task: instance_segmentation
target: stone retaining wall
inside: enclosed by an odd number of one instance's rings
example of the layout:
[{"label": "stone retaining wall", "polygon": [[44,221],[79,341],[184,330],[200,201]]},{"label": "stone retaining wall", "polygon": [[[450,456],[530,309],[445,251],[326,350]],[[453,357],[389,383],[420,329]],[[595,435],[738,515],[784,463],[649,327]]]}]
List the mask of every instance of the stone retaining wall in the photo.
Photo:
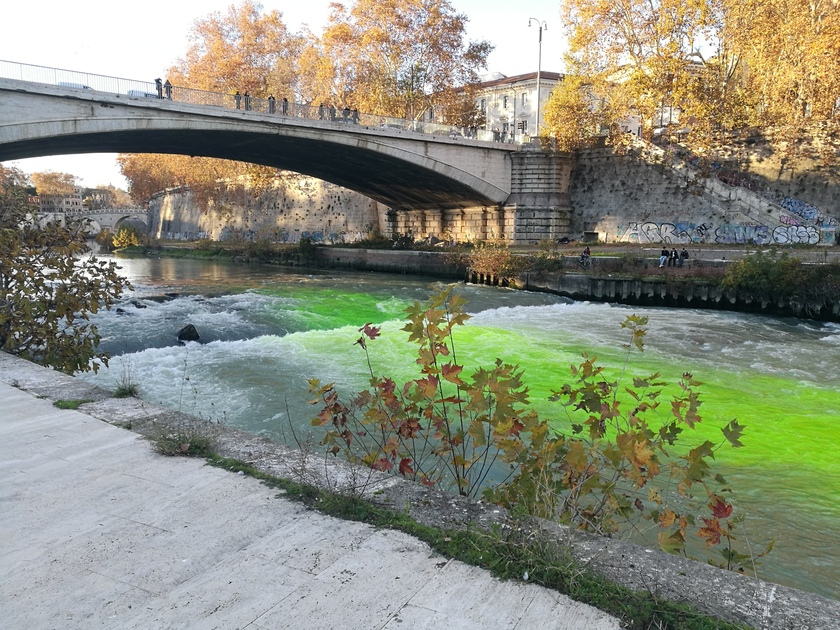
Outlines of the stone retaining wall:
[{"label": "stone retaining wall", "polygon": [[[312,263],[322,267],[395,273],[406,273],[462,280],[494,286],[510,286],[526,290],[549,292],[579,300],[602,301],[636,305],[715,309],[840,322],[840,304],[807,305],[783,299],[773,301],[748,298],[731,291],[723,291],[715,285],[697,282],[690,278],[676,279],[651,279],[607,277],[600,275],[563,272],[559,273],[524,273],[515,278],[503,278],[495,276],[474,274],[451,254],[444,252],[397,251],[322,247],[317,249]],[[725,262],[701,261],[704,265],[715,266]]]}]

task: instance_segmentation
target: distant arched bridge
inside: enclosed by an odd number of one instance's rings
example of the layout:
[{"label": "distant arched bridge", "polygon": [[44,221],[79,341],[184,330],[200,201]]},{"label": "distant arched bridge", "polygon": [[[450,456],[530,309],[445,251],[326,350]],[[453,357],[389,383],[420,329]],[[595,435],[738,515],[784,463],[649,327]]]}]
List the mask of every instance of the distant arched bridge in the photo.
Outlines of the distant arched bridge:
[{"label": "distant arched bridge", "polygon": [[96,210],[85,210],[79,214],[90,221],[92,230],[96,232],[103,229],[107,229],[112,232],[116,233],[126,224],[130,224],[136,226],[144,233],[148,230],[149,220],[148,210],[144,208],[108,208]]},{"label": "distant arched bridge", "polygon": [[102,152],[167,153],[214,157],[261,164],[306,174],[352,189],[398,210],[437,208],[444,209],[504,205],[512,193],[512,155],[522,150],[519,146],[463,138],[455,133],[423,134],[392,127],[387,124],[368,126],[353,115],[322,111],[316,119],[281,113],[288,105],[274,104],[271,112],[184,103],[139,90],[125,90],[119,93],[90,89],[84,83],[60,82],[53,84],[0,78],[0,161],[50,155]]}]

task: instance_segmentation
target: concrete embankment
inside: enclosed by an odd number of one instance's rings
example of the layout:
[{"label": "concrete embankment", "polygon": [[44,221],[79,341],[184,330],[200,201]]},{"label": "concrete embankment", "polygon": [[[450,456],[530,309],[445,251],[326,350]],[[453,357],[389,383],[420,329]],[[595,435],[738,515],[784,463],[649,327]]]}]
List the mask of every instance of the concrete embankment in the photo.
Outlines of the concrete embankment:
[{"label": "concrete embankment", "polygon": [[[163,426],[183,427],[198,420],[134,399],[115,399],[90,384],[0,352],[0,395],[6,404],[0,422],[0,503],[6,516],[0,538],[0,611],[8,628],[174,627],[313,628],[410,628],[618,629],[618,620],[535,585],[494,580],[486,572],[435,556],[425,545],[403,534],[325,517],[284,500],[276,491],[194,460],[157,456],[134,432],[153,434]],[[836,630],[840,625],[840,602],[616,540],[589,535],[548,522],[537,523],[538,534],[566,547],[588,570],[635,590],[650,591],[659,599],[686,603],[711,616],[763,630]],[[498,528],[510,524],[503,509],[301,451],[220,426],[217,450],[270,475],[303,481],[331,491],[354,491],[376,505],[402,511],[421,523],[444,528]],[[56,410],[49,401],[64,399],[87,400],[77,411]]]}]

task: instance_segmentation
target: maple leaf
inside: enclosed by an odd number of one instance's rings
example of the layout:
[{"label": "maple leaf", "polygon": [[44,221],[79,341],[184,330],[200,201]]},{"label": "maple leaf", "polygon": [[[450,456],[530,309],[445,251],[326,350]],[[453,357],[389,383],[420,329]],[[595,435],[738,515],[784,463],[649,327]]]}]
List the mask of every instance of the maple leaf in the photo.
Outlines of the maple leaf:
[{"label": "maple leaf", "polygon": [[735,420],[732,420],[727,426],[723,427],[722,431],[727,441],[734,447],[742,447],[743,445],[740,441],[741,434],[745,428]]},{"label": "maple leaf", "polygon": [[671,526],[675,522],[676,518],[676,514],[670,509],[666,509],[664,513],[660,515],[660,524],[666,528]]},{"label": "maple leaf", "polygon": [[714,497],[714,502],[709,504],[711,510],[714,517],[720,519],[726,519],[732,514],[733,508],[732,504],[728,504],[719,497]]},{"label": "maple leaf", "polygon": [[380,336],[381,327],[374,326],[373,327],[371,323],[367,323],[361,328],[357,330],[363,333],[367,338],[372,340]]},{"label": "maple leaf", "polygon": [[463,369],[463,366],[452,363],[442,364],[441,370],[441,374],[444,380],[460,386],[465,385],[464,381],[460,379],[459,375]]},{"label": "maple leaf", "polygon": [[414,475],[415,473],[410,464],[413,460],[410,458],[402,458],[399,464],[398,469],[401,475],[405,477],[409,475]]},{"label": "maple leaf", "polygon": [[706,544],[710,547],[721,543],[721,531],[719,522],[716,518],[712,519],[703,519],[705,526],[698,531],[698,535],[702,538],[706,539]]},{"label": "maple leaf", "polygon": [[377,470],[385,472],[389,472],[393,469],[393,465],[391,461],[386,458],[381,458],[374,463],[370,466],[375,470]]}]

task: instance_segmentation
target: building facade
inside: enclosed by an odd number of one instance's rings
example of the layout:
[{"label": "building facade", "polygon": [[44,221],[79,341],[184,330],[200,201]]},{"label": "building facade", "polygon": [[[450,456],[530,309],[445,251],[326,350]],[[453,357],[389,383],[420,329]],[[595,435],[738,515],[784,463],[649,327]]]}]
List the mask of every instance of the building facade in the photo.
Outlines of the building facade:
[{"label": "building facade", "polygon": [[537,113],[537,103],[539,98],[539,124],[543,123],[545,105],[555,86],[564,79],[564,75],[554,72],[540,72],[538,88],[537,72],[525,74],[507,77],[499,73],[485,76],[479,85],[476,97],[476,107],[480,111],[485,122],[482,131],[489,135],[488,139],[504,142],[516,143],[529,142],[532,136],[536,136],[538,128]]},{"label": "building facade", "polygon": [[38,199],[41,215],[57,214],[80,213],[84,211],[83,203],[82,188],[75,187],[73,192],[65,195],[40,195]]}]

